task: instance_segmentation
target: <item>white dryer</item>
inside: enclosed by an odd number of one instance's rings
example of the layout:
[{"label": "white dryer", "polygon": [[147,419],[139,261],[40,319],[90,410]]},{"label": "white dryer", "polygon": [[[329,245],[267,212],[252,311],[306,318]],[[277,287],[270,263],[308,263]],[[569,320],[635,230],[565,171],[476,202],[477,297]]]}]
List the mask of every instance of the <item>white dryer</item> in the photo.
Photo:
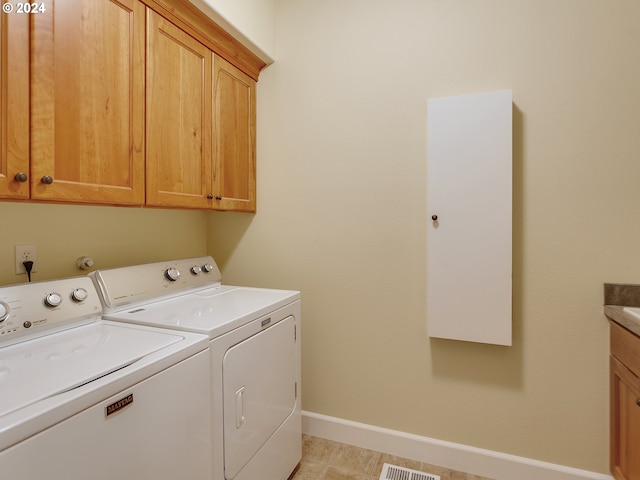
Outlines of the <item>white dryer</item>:
[{"label": "white dryer", "polygon": [[212,443],[213,447],[212,480],[286,480],[301,459],[300,344],[300,292],[222,285],[219,269],[211,257],[197,257],[93,272],[91,276],[101,295],[106,319],[205,334],[210,338],[211,353]]},{"label": "white dryer", "polygon": [[81,277],[69,279],[0,287],[0,477],[14,480],[29,480],[44,478],[52,480],[174,479],[178,478],[208,480],[211,474],[210,403],[210,384],[204,380],[210,368],[207,336],[101,320],[101,304],[90,278]]}]

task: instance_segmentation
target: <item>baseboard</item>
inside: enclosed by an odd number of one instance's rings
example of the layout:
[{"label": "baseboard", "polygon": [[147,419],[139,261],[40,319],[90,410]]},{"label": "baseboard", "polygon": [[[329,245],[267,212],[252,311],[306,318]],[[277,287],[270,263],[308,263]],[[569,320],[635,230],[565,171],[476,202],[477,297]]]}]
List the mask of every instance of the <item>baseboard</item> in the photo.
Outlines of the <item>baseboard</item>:
[{"label": "baseboard", "polygon": [[539,461],[531,459],[439,440],[322,415],[311,412],[303,411],[302,424],[303,433],[377,451],[487,477],[497,480],[586,480],[613,480],[612,476]]}]

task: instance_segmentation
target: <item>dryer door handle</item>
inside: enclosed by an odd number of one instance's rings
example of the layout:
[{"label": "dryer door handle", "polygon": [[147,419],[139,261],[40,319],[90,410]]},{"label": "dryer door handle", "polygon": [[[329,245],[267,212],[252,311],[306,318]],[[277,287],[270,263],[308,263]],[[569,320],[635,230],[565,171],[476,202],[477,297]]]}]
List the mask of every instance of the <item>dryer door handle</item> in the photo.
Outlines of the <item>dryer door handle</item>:
[{"label": "dryer door handle", "polygon": [[238,429],[242,427],[246,422],[246,418],[244,414],[244,405],[245,407],[244,397],[245,385],[236,392],[236,428]]}]

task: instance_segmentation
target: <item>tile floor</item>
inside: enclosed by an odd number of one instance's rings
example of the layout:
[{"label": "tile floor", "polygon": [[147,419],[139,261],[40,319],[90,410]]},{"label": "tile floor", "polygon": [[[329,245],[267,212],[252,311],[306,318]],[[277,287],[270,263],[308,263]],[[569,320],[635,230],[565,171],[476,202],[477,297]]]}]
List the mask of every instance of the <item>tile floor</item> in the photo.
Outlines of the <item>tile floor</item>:
[{"label": "tile floor", "polygon": [[440,476],[442,480],[492,480],[487,478],[471,474],[455,471],[440,467],[357,447],[303,434],[303,455],[302,460],[296,471],[290,476],[288,480],[379,480],[383,465],[387,463]]}]

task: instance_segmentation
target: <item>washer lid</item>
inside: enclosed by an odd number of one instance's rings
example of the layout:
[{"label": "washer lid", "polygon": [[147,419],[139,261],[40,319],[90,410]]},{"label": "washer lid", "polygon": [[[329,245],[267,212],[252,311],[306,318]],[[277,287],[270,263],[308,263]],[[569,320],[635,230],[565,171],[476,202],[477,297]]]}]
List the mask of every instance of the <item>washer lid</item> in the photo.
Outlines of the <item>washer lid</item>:
[{"label": "washer lid", "polygon": [[171,299],[148,304],[125,311],[104,315],[106,319],[207,334],[210,338],[214,338],[282,307],[300,298],[300,292],[296,291],[230,286],[223,285],[218,287],[199,291]]},{"label": "washer lid", "polygon": [[0,349],[0,417],[52,396],[71,390],[133,363],[143,357],[182,340],[183,336],[167,331],[166,333],[99,322],[93,323]]}]

